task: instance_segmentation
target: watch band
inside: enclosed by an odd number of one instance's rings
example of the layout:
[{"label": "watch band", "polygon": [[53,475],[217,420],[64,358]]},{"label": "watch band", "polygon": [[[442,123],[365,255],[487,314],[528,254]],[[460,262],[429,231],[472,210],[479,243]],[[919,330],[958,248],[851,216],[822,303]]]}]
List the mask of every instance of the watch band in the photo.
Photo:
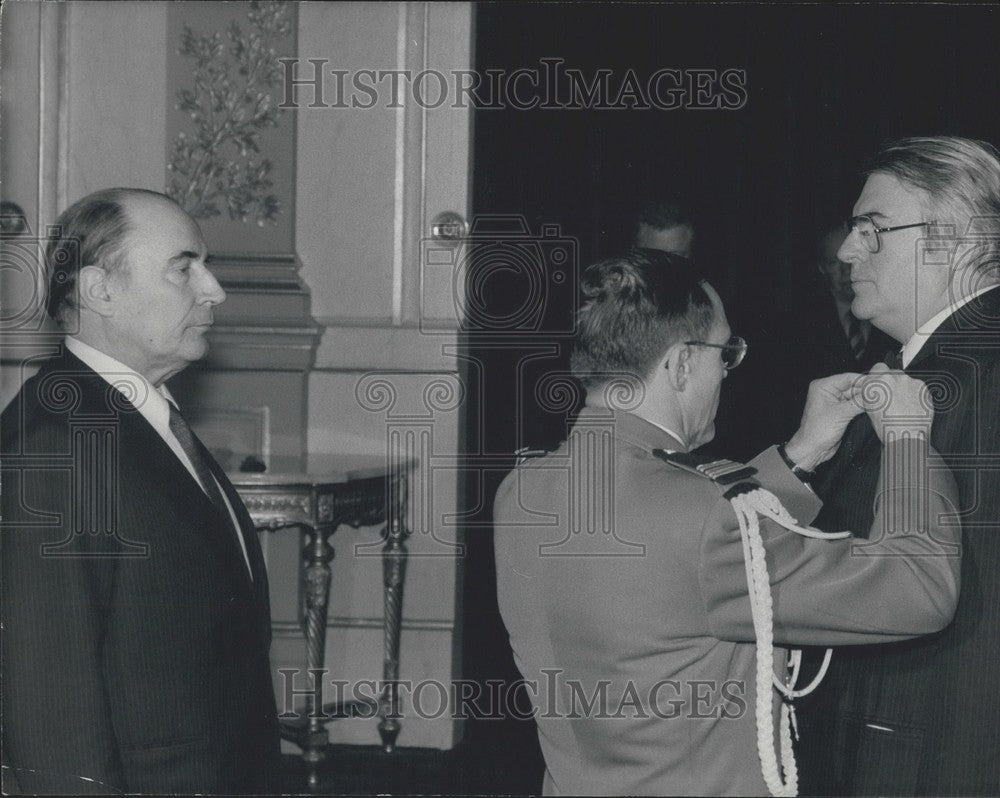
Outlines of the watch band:
[{"label": "watch band", "polygon": [[779,455],[795,476],[801,481],[808,484],[815,476],[815,471],[809,471],[799,466],[788,456],[786,448],[786,443],[778,445],[777,450]]}]

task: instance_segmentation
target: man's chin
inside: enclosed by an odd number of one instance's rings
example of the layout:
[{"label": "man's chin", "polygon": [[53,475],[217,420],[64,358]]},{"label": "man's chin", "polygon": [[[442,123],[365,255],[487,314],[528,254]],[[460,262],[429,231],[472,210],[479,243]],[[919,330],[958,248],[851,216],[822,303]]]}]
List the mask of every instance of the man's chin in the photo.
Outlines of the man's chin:
[{"label": "man's chin", "polygon": [[851,304],[850,310],[854,317],[860,320],[869,320],[871,317],[871,312],[868,307],[868,303],[861,299],[856,294],[854,299]]},{"label": "man's chin", "polygon": [[192,362],[200,360],[208,354],[210,348],[209,343],[205,336],[202,334],[195,340],[189,343],[185,348],[184,354],[185,358],[188,362]]}]

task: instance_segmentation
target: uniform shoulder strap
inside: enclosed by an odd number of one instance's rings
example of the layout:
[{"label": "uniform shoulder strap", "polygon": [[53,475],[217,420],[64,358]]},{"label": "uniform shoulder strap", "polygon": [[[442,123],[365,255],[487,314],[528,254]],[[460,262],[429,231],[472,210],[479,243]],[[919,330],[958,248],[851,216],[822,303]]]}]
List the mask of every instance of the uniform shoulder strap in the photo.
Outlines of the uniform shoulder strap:
[{"label": "uniform shoulder strap", "polygon": [[516,459],[515,467],[519,466],[528,460],[542,457],[550,453],[550,450],[530,447],[523,447],[513,453]]},{"label": "uniform shoulder strap", "polygon": [[757,473],[757,469],[751,466],[726,459],[692,453],[679,452],[662,449],[654,449],[653,454],[676,468],[689,472],[710,480],[725,488],[751,480],[756,487],[756,480],[750,479]]}]

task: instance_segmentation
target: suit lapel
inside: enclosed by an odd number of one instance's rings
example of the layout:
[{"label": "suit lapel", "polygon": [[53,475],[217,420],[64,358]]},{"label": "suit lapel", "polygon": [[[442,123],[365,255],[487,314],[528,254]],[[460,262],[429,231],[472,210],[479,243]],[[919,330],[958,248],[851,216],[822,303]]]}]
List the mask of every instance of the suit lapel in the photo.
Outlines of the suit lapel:
[{"label": "suit lapel", "polygon": [[[982,318],[993,319],[1000,318],[1000,285],[973,300],[945,319],[923,345],[911,362],[904,370],[908,373],[917,372],[931,364],[941,353],[939,348],[950,344],[968,344],[984,339],[995,342],[998,330],[983,330]],[[854,419],[848,427],[834,461],[829,468],[820,486],[820,494],[825,496],[825,490],[835,485],[841,476],[877,436],[866,413],[862,413]]]},{"label": "suit lapel", "polygon": [[[179,518],[187,520],[187,527],[208,538],[227,564],[228,568],[245,590],[252,591],[247,567],[235,535],[231,519],[214,505],[196,480],[163,439],[140,413],[129,413],[129,421],[122,425],[124,444],[143,454],[137,467],[143,471],[145,482],[161,487],[175,509]],[[214,459],[205,451],[210,466],[214,464]]]},{"label": "suit lapel", "polygon": [[[266,647],[270,645],[271,635],[271,621],[268,576],[257,530],[239,494],[215,459],[210,457],[209,462],[212,470],[233,509],[238,520],[242,537],[246,547],[252,581],[248,578],[246,584],[257,605],[257,614],[260,626],[259,633]],[[241,568],[242,572],[246,574],[246,568]]]},{"label": "suit lapel", "polygon": [[[50,375],[71,376],[79,387],[80,399],[78,406],[70,412],[75,416],[95,420],[106,419],[116,425],[118,431],[119,467],[125,454],[129,453],[128,464],[136,484],[156,485],[170,501],[186,528],[206,536],[228,564],[248,594],[259,596],[262,589],[266,592],[266,572],[258,539],[251,520],[239,496],[210,452],[198,441],[213,472],[227,496],[239,523],[253,575],[252,583],[228,513],[224,516],[215,506],[189,471],[159,434],[121,392],[66,349],[61,357],[49,361],[46,365]],[[51,391],[59,390],[61,381],[52,385]],[[55,397],[47,403],[55,403]]]},{"label": "suit lapel", "polygon": [[[208,537],[233,570],[238,570],[247,590],[252,590],[243,556],[233,535],[231,519],[219,512],[196,480],[160,435],[122,393],[70,352],[66,351],[62,358],[51,363],[55,374],[73,373],[80,388],[81,402],[74,415],[96,419],[106,418],[117,426],[118,435],[119,465],[123,464],[122,457],[128,454],[127,468],[132,469],[137,484],[154,485],[168,498],[175,509],[178,519],[185,519],[185,527]],[[208,462],[218,468],[210,454],[206,451]]]},{"label": "suit lapel", "polygon": [[219,464],[201,442],[196,438],[197,443],[203,450],[212,472],[227,498],[233,510],[239,526],[238,533],[242,538],[246,549],[254,584],[259,584],[262,580],[266,580],[266,572],[259,540],[256,529],[242,500],[238,493]]},{"label": "suit lapel", "polygon": [[867,413],[862,412],[852,420],[845,431],[835,458],[827,468],[821,482],[817,487],[822,498],[827,495],[828,488],[836,485],[840,478],[850,467],[859,454],[863,452],[876,434]]}]

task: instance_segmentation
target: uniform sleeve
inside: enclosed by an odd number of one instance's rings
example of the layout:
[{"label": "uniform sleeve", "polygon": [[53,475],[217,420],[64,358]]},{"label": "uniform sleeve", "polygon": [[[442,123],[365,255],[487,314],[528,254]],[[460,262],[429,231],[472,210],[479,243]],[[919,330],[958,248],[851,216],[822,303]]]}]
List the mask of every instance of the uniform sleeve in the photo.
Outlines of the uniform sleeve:
[{"label": "uniform sleeve", "polygon": [[[125,789],[102,667],[102,643],[116,566],[114,537],[105,533],[74,534],[79,525],[101,528],[100,514],[82,517],[93,506],[79,496],[101,497],[110,486],[96,484],[84,458],[72,465],[61,455],[29,455],[4,451],[0,552],[2,556],[2,687],[4,764],[9,766],[21,789],[29,793],[110,793]],[[33,451],[58,452],[66,436],[54,434],[52,441],[34,439]]]},{"label": "uniform sleeve", "polygon": [[[909,638],[936,631],[949,624],[958,602],[961,526],[954,516],[957,493],[952,475],[936,452],[923,442],[910,439],[890,443],[883,452],[884,467],[876,493],[875,521],[869,539],[813,540],[761,518],[761,526],[772,590],[775,642],[790,645],[840,645],[874,643]],[[702,532],[700,579],[711,633],[722,640],[754,641],[740,533],[730,501],[723,499],[713,508]],[[771,468],[766,462],[759,472],[761,484],[770,489]],[[781,499],[796,494],[787,484],[774,491]],[[792,504],[785,505],[795,515]]]},{"label": "uniform sleeve", "polygon": [[757,478],[766,489],[775,494],[781,501],[784,507],[803,525],[811,523],[817,516],[822,506],[822,500],[792,472],[778,453],[776,446],[771,446],[749,463],[758,470]]}]

